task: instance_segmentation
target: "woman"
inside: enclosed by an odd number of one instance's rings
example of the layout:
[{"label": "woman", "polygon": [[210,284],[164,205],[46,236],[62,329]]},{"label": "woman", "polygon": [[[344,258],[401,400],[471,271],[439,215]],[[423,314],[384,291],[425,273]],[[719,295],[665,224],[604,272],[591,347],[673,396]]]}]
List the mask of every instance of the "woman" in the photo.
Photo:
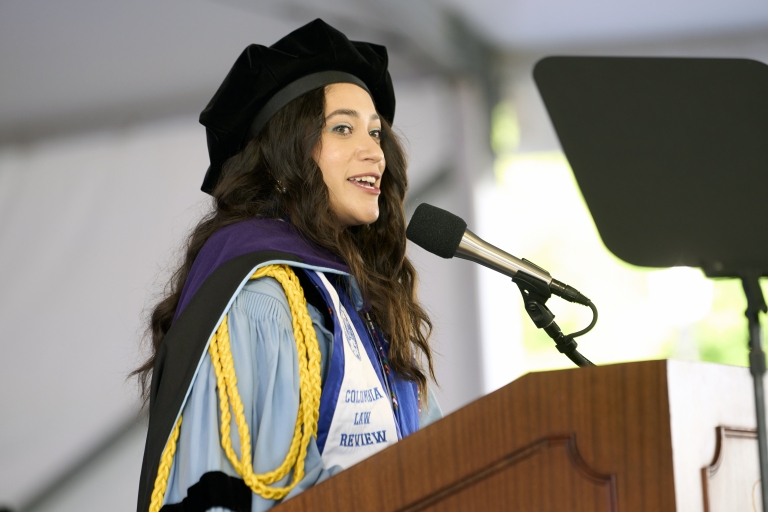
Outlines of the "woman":
[{"label": "woman", "polygon": [[214,207],[189,236],[186,258],[171,280],[168,295],[156,306],[151,319],[154,353],[137,372],[150,403],[150,418],[137,510],[264,510],[397,441],[441,415],[427,384],[427,375],[434,378],[428,338],[432,323],[415,298],[416,272],[405,255],[404,196],[407,184],[404,153],[390,127],[394,114],[394,97],[385,47],[353,41],[318,19],[267,48],[253,44],[244,51],[200,118],[207,130],[211,163],[202,188],[214,196]]}]

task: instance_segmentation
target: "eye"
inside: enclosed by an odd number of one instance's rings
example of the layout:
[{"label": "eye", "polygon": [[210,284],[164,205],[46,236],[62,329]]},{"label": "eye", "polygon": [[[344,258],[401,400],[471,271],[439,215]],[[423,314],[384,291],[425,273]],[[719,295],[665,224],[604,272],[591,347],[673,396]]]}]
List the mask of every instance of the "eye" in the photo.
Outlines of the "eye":
[{"label": "eye", "polygon": [[380,142],[381,140],[381,129],[374,129],[369,131],[369,135],[376,140]]},{"label": "eye", "polygon": [[352,131],[352,127],[350,125],[346,124],[340,124],[332,127],[331,130],[333,132],[338,133],[341,135],[350,135]]}]

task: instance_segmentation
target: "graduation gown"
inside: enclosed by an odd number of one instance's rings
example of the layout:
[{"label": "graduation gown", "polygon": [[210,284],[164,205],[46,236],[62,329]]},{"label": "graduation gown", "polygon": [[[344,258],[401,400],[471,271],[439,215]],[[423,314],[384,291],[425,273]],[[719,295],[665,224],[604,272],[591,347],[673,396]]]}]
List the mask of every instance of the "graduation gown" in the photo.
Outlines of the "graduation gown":
[{"label": "graduation gown", "polygon": [[[213,235],[198,255],[183,290],[174,323],[159,348],[154,367],[150,398],[150,418],[141,476],[137,511],[147,511],[162,451],[179,416],[185,410],[185,418],[179,445],[180,452],[195,443],[189,439],[191,430],[208,437],[217,435],[215,411],[206,421],[199,404],[212,396],[215,407],[215,379],[210,383],[210,366],[206,348],[210,337],[225,314],[230,313],[241,292],[255,270],[262,266],[274,264],[288,264],[299,274],[304,269],[322,292],[321,276],[340,276],[330,294],[339,292],[336,299],[346,303],[348,309],[359,309],[361,298],[346,296],[340,283],[345,279],[350,279],[346,265],[334,256],[300,237],[288,222],[272,219],[253,219],[223,228]],[[250,491],[229,466],[218,471],[205,471],[195,485],[196,490],[169,488],[180,497],[190,492],[190,498],[217,493],[235,501],[228,508],[250,510]],[[332,376],[323,390],[318,436],[320,443],[314,440],[307,460],[318,455],[314,450],[322,450],[331,425],[335,404],[326,389],[335,389],[337,395],[341,386],[339,375],[343,375],[343,360],[339,363],[339,341],[335,356],[330,356],[334,344],[327,340],[323,374]],[[398,438],[408,434],[419,428],[419,407],[416,386],[411,382],[395,377],[395,390],[399,404],[397,419]],[[335,471],[316,463],[309,478],[318,481]],[[259,445],[254,443],[254,470],[259,472]],[[350,314],[358,334],[362,334],[360,318]],[[317,309],[309,307],[316,327],[321,321]],[[188,415],[198,418],[195,428],[187,423]],[[329,307],[332,301],[327,290],[321,294]],[[167,506],[166,510],[185,510],[184,506]],[[232,345],[236,360],[247,358],[237,355],[236,342]],[[222,505],[229,502],[218,497],[215,504]],[[200,427],[207,421],[211,428]],[[251,377],[245,375],[245,382],[251,382]],[[363,343],[370,357],[370,347]],[[235,327],[233,342],[238,337]],[[340,330],[338,322],[333,330]],[[172,473],[172,480],[179,475]],[[383,380],[379,367],[379,378]]]}]

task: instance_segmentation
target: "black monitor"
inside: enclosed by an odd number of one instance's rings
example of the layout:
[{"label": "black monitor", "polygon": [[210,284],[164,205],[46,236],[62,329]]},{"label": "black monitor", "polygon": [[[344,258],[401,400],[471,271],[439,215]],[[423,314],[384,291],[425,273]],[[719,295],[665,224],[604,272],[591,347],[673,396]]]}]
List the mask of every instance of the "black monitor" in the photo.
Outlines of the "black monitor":
[{"label": "black monitor", "polygon": [[768,277],[768,65],[747,59],[567,57],[548,57],[536,63],[533,76],[604,244],[619,258],[636,265],[652,267],[687,266],[700,267],[710,276],[740,276],[744,271]]}]

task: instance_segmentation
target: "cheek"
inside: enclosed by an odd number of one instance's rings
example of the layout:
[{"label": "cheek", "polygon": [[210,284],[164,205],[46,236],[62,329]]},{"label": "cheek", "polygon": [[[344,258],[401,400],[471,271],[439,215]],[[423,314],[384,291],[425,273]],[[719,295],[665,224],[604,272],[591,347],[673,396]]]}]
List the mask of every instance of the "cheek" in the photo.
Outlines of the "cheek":
[{"label": "cheek", "polygon": [[320,151],[316,152],[315,160],[322,172],[324,181],[330,186],[335,181],[344,177],[346,168],[345,155],[342,148],[332,142],[328,143],[324,142]]}]

